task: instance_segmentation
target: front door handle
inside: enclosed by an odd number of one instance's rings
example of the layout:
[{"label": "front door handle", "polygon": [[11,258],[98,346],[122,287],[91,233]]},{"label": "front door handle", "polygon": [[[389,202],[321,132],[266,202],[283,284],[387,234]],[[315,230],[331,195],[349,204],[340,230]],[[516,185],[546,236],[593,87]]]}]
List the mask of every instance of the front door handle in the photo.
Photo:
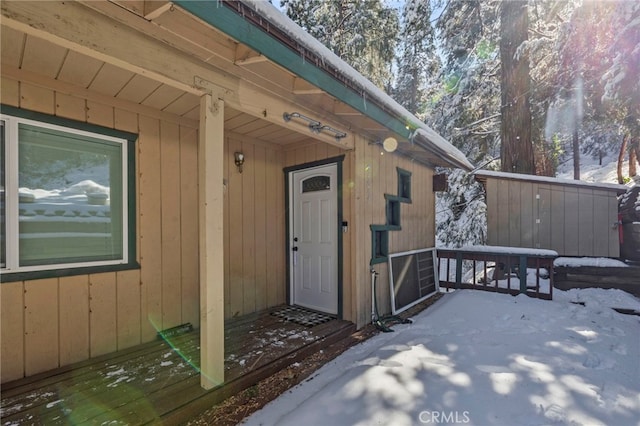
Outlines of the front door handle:
[{"label": "front door handle", "polygon": [[292,247],[292,251],[298,251],[298,247],[297,246],[293,246],[295,247]]}]

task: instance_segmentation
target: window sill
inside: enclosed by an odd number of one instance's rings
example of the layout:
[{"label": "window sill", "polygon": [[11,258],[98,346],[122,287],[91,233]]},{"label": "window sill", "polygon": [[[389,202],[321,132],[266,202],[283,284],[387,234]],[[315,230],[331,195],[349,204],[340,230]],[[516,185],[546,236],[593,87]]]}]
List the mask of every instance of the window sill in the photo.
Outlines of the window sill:
[{"label": "window sill", "polygon": [[78,268],[55,269],[49,270],[32,271],[24,272],[2,272],[0,275],[0,283],[7,283],[12,282],[33,280],[38,279],[55,278],[82,275],[140,269],[140,265],[136,262],[116,265],[90,266]]}]

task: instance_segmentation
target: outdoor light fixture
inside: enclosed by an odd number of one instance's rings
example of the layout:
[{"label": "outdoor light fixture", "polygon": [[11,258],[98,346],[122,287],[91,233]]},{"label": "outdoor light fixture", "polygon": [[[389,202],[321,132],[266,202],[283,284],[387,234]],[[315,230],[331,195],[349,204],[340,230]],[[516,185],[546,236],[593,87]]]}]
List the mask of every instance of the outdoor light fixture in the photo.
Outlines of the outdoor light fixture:
[{"label": "outdoor light fixture", "polygon": [[391,136],[383,140],[382,144],[385,151],[389,152],[393,152],[397,149],[398,143],[397,139]]},{"label": "outdoor light fixture", "polygon": [[242,173],[242,167],[244,163],[244,154],[241,152],[236,152],[234,153],[235,165],[237,166],[239,173]]},{"label": "outdoor light fixture", "polygon": [[343,138],[347,136],[347,134],[331,127],[327,125],[323,125],[321,122],[317,121],[297,112],[289,113],[283,113],[283,118],[285,122],[289,122],[293,118],[299,118],[309,123],[308,126],[312,132],[317,134],[325,131],[333,133],[335,137],[338,142]]}]

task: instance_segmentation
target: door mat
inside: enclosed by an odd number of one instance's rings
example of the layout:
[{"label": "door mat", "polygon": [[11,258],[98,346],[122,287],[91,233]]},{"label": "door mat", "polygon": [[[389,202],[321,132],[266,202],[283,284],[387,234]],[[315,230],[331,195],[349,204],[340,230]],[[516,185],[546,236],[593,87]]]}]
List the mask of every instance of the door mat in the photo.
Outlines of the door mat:
[{"label": "door mat", "polygon": [[276,309],[270,314],[306,327],[312,327],[335,319],[335,316],[314,311],[304,308],[296,306],[287,306]]}]

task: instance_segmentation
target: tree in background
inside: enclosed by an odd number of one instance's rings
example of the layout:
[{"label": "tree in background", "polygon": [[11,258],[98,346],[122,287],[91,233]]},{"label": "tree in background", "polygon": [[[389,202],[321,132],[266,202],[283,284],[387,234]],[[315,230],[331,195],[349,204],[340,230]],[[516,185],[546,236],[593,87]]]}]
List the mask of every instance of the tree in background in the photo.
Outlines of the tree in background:
[{"label": "tree in background", "polygon": [[[624,152],[639,157],[640,133],[640,2],[621,0],[517,0],[407,0],[398,4],[402,21],[380,1],[283,0],[288,14],[304,28],[455,145],[474,163],[487,168],[501,167],[500,162],[490,160],[501,157],[503,169],[554,176],[558,165],[566,161],[565,153],[574,153],[573,163],[579,166],[579,155],[583,153],[602,158],[607,153],[619,150],[624,138],[633,149]],[[450,246],[482,242],[481,223],[469,222],[482,215],[481,186],[459,171],[449,171],[450,192],[438,195],[438,209],[442,219],[437,224],[439,241]],[[522,129],[530,135],[522,156],[510,149],[501,155],[501,145],[520,147]],[[394,54],[396,66],[395,77],[391,73]],[[520,110],[512,119],[513,105]],[[516,65],[509,72],[501,68]],[[571,147],[575,141],[580,149]]]},{"label": "tree in background", "polygon": [[498,40],[498,28],[495,17],[496,8],[487,6],[486,2],[472,1],[435,2],[435,7],[440,13],[435,22],[438,38],[438,43],[444,63],[439,75],[435,79],[425,114],[426,122],[466,154],[473,163],[480,164],[498,155],[500,139],[500,124],[499,104],[500,100]]},{"label": "tree in background", "polygon": [[407,0],[402,10],[402,22],[400,34],[400,40],[399,55],[396,80],[392,94],[395,99],[408,110],[412,112],[419,118],[424,119],[428,88],[433,87],[432,78],[438,74],[440,65],[435,46],[434,37],[434,30],[430,23],[431,9],[429,0]]},{"label": "tree in background", "polygon": [[503,171],[518,173],[535,174],[535,169],[531,129],[532,123],[530,104],[529,100],[531,91],[528,50],[522,46],[528,41],[529,22],[527,1],[511,0],[501,3],[500,14],[500,26],[501,98],[501,166]]},{"label": "tree in background", "polygon": [[283,0],[282,4],[287,15],[309,33],[379,87],[390,92],[392,84],[392,66],[395,58],[399,29],[398,11],[391,7],[386,7],[381,0],[362,0],[358,1],[342,0]]}]

